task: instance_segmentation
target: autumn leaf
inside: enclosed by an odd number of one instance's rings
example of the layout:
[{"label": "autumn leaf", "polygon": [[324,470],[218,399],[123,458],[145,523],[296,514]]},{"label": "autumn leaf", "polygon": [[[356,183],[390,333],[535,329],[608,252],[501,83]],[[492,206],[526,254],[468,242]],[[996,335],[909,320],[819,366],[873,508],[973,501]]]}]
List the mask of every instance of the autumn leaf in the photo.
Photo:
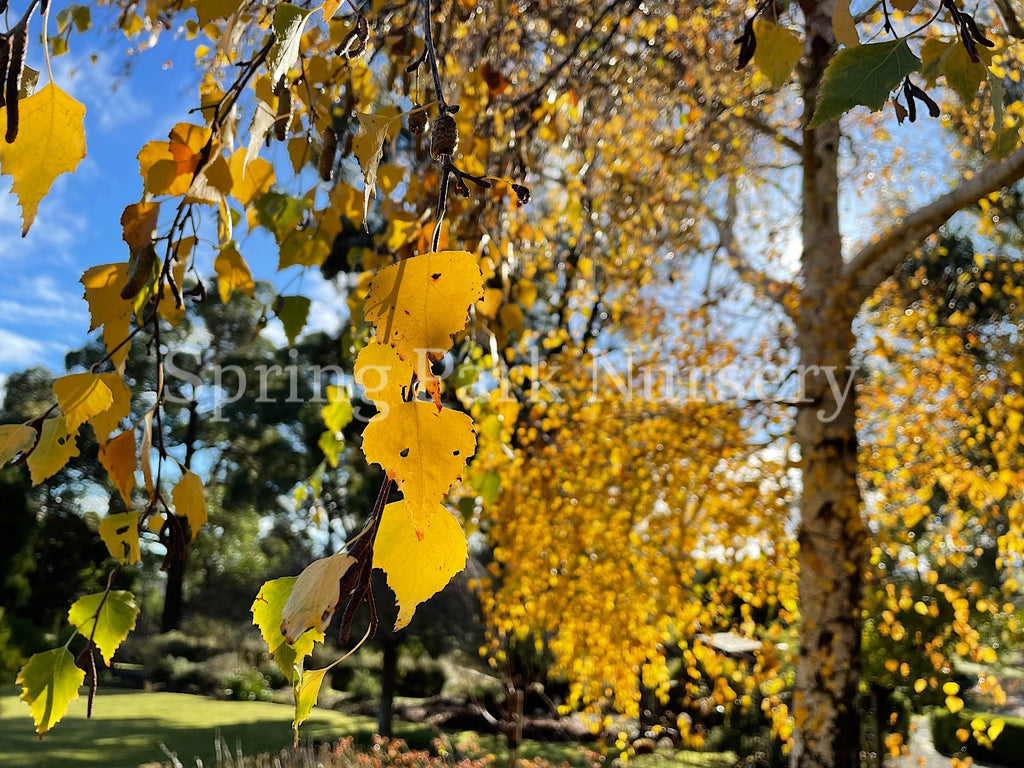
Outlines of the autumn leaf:
[{"label": "autumn leaf", "polygon": [[314,10],[302,8],[290,3],[280,3],[274,12],[273,27],[276,41],[270,53],[269,62],[272,82],[277,83],[280,79],[296,61],[298,57],[301,38],[309,15]]},{"label": "autumn leaf", "polygon": [[403,360],[412,363],[420,380],[426,382],[433,378],[429,361],[440,358],[452,345],[452,337],[467,326],[469,307],[483,295],[483,280],[475,256],[463,250],[424,254],[400,261],[377,272],[371,281],[365,303],[364,314],[366,321],[373,324],[379,341],[393,346]]},{"label": "autumn leaf", "polygon": [[246,163],[247,155],[245,150],[239,149],[231,156],[229,164],[233,180],[231,195],[243,206],[247,207],[258,197],[269,190],[275,179],[273,165],[263,158],[253,157]]},{"label": "autumn leaf", "polygon": [[137,465],[137,447],[134,429],[130,429],[101,445],[99,451],[99,460],[120,493],[126,505],[130,505],[130,497],[135,484],[135,472]]},{"label": "autumn leaf", "polygon": [[159,202],[144,201],[126,206],[121,216],[122,236],[129,247],[131,255],[153,244],[153,236],[157,226],[159,214]]},{"label": "autumn leaf", "polygon": [[101,445],[107,441],[110,434],[120,426],[120,421],[130,415],[131,391],[120,375],[116,373],[96,374],[100,380],[108,389],[112,398],[111,405],[106,409],[88,418],[98,441]]},{"label": "autumn leaf", "polygon": [[[22,208],[22,237],[26,235],[36,215],[39,203],[48,192],[58,175],[73,172],[86,154],[84,127],[85,107],[53,84],[49,83],[34,94],[19,101],[20,127],[15,143],[0,143],[0,172],[13,178],[12,188]],[[0,119],[0,135],[6,131],[7,111],[5,108]]]},{"label": "autumn leaf", "polygon": [[376,196],[377,174],[380,161],[383,155],[383,146],[388,137],[392,125],[399,122],[395,114],[371,114],[359,112],[357,116],[359,129],[352,142],[352,150],[358,161],[364,177],[364,195],[363,216],[365,222],[370,198]]},{"label": "autumn leaf", "polygon": [[355,383],[363,388],[367,398],[375,403],[381,412],[386,413],[387,404],[400,403],[407,399],[406,393],[411,384],[414,371],[413,365],[401,359],[394,347],[381,343],[374,338],[358,354],[354,365],[353,372]]},{"label": "autumn leaf", "polygon": [[347,391],[344,387],[331,385],[327,387],[328,404],[321,409],[321,417],[327,429],[334,433],[339,432],[352,421],[353,413],[353,408]]},{"label": "autumn leaf", "polygon": [[71,701],[78,699],[78,689],[85,680],[85,672],[77,667],[71,653],[64,647],[33,655],[17,676],[16,683],[22,686],[20,698],[28,703],[34,720],[37,733],[42,736],[63,718]]},{"label": "autumn leaf", "polygon": [[785,84],[802,55],[803,46],[797,32],[765,19],[757,18],[753,23],[757,44],[754,54],[754,61],[763,74],[771,81],[774,88],[778,88]]},{"label": "autumn leaf", "polygon": [[137,156],[146,192],[153,195],[183,195],[189,191],[196,173],[204,157],[204,149],[212,136],[209,128],[187,123],[179,123],[169,132],[169,141],[151,141],[144,146]]},{"label": "autumn leaf", "polygon": [[472,419],[468,415],[446,408],[438,411],[432,403],[416,401],[391,404],[386,414],[377,414],[363,431],[363,451],[368,462],[380,464],[401,490],[416,530],[423,531],[432,512],[461,474],[463,468],[475,450],[476,442]]},{"label": "autumn leaf", "polygon": [[176,514],[187,519],[191,533],[191,540],[194,541],[200,528],[208,521],[203,483],[197,474],[187,470],[172,490],[172,499]]},{"label": "autumn leaf", "polygon": [[68,429],[65,416],[47,418],[42,425],[36,446],[28,456],[27,461],[33,485],[37,485],[58,472],[71,458],[79,455],[76,438]]},{"label": "autumn leaf", "polygon": [[329,623],[340,599],[340,580],[345,573],[356,561],[346,553],[337,554],[314,561],[300,573],[282,610],[281,631],[287,643],[295,643],[302,634],[311,629],[322,633]]},{"label": "autumn leaf", "polygon": [[[965,47],[958,40],[947,41],[937,38],[928,38],[921,47],[922,73],[929,85],[934,85],[940,76],[945,77],[947,83],[958,95],[965,107],[970,108],[974,102],[982,81],[986,78],[987,68],[985,61],[972,61]],[[991,54],[985,49],[981,47],[978,51],[979,57],[989,61]]]},{"label": "autumn leaf", "polygon": [[292,645],[288,643],[281,631],[283,609],[293,590],[297,577],[284,577],[264,583],[251,607],[254,625],[258,627],[271,655],[290,681],[293,677],[295,665],[312,652],[315,642],[321,642],[325,639],[323,632],[314,630],[303,633]]},{"label": "autumn leaf", "polygon": [[255,284],[249,267],[236,248],[233,243],[221,249],[214,261],[214,269],[218,277],[218,290],[222,302],[227,303],[232,293],[237,289],[250,297],[254,297]]},{"label": "autumn leaf", "polygon": [[92,373],[69,374],[55,380],[53,384],[53,390],[59,405],[64,413],[68,432],[76,433],[80,425],[89,419],[109,409],[113,402],[112,393],[100,376]]},{"label": "autumn leaf", "polygon": [[32,448],[35,443],[37,434],[36,430],[31,427],[23,425],[1,425],[0,430],[0,467],[19,454],[23,453]]},{"label": "autumn leaf", "polygon": [[100,522],[98,532],[112,557],[122,564],[131,565],[139,562],[141,558],[138,528],[138,513],[133,511],[110,514]]},{"label": "autumn leaf", "polygon": [[310,715],[312,708],[316,705],[323,680],[330,667],[320,669],[314,670],[303,670],[298,681],[294,686],[295,712],[293,723],[294,739],[294,748],[299,746],[299,727]]},{"label": "autumn leaf", "polygon": [[152,425],[155,409],[151,409],[144,414],[142,421],[142,439],[140,447],[139,456],[140,466],[142,470],[145,486],[148,498],[152,500],[155,496],[155,487],[153,482],[152,471],[151,453],[152,449]]},{"label": "autumn leaf", "polygon": [[80,280],[85,289],[84,295],[89,307],[91,322],[89,331],[102,327],[105,348],[112,356],[112,362],[117,370],[122,371],[128,354],[128,345],[123,343],[128,336],[133,308],[132,302],[121,298],[121,292],[128,281],[128,263],[120,263],[96,266],[87,270]]},{"label": "autumn leaf", "polygon": [[132,593],[128,591],[116,590],[107,593],[100,592],[81,597],[69,609],[68,620],[86,638],[92,637],[108,668],[116,650],[136,625],[136,620],[140,610]]},{"label": "autumn leaf", "polygon": [[277,316],[282,322],[289,345],[293,345],[306,324],[311,306],[311,300],[307,297],[298,295],[278,297],[278,303]]},{"label": "autumn leaf", "polygon": [[874,111],[880,110],[886,102],[891,91],[897,87],[906,76],[920,69],[921,62],[911,51],[905,39],[900,39],[878,43],[865,44],[839,51],[831,60],[824,73],[815,113],[809,126],[813,128],[837,117],[856,106],[863,105]]},{"label": "autumn leaf", "polygon": [[465,567],[468,550],[466,538],[459,521],[443,506],[437,505],[424,515],[420,527],[414,524],[405,500],[387,504],[382,514],[373,556],[373,565],[385,572],[389,586],[395,594],[399,609],[399,614],[395,626],[396,631],[408,625],[418,605],[443,589],[452,578]]},{"label": "autumn leaf", "polygon": [[837,41],[847,48],[852,48],[861,44],[855,21],[850,10],[850,0],[838,0],[836,4],[832,19],[833,32]]}]

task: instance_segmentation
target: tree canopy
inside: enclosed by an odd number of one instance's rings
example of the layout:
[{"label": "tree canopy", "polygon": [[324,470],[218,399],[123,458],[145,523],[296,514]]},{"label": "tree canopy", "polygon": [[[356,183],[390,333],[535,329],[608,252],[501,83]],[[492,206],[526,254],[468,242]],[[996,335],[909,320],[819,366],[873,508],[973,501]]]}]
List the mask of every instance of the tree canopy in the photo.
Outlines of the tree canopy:
[{"label": "tree canopy", "polygon": [[[191,117],[138,147],[138,199],[122,212],[123,257],[87,268],[80,280],[103,356],[54,380],[33,411],[0,428],[0,459],[25,463],[32,485],[52,482],[92,438],[114,497],[97,530],[114,563],[104,589],[80,596],[67,613],[78,638],[32,657],[17,676],[41,736],[135,626],[138,606],[120,580],[149,546],[180,560],[204,526],[216,469],[192,463],[194,440],[170,414],[183,395],[195,420],[220,421],[230,384],[258,386],[290,369],[279,353],[233,365],[218,349],[251,326],[225,315],[193,359],[214,381],[178,368],[175,332],[214,292],[227,307],[242,294],[260,302],[259,326],[278,320],[294,345],[314,312],[310,297],[287,291],[259,298],[248,249],[256,232],[273,241],[279,271],[319,269],[346,287],[346,328],[333,361],[336,384],[310,394],[324,426],[291,510],[303,515],[352,439],[384,476],[355,536],[296,575],[266,582],[252,605],[253,620],[294,689],[296,735],[328,671],[305,663],[333,620],[346,640],[364,603],[377,630],[370,571],[382,568],[398,601],[397,628],[466,565],[468,526],[492,553],[489,578],[478,580],[496,662],[511,642],[544,644],[571,686],[570,704],[637,715],[646,690],[669,699],[668,652],[678,653],[691,673],[683,698],[705,697],[699,681],[716,669],[710,696],[724,705],[763,709],[799,768],[858,766],[864,625],[899,643],[912,615],[942,620],[934,640],[915,638],[941,670],[950,652],[984,660],[993,652],[975,628],[979,616],[1011,626],[1012,569],[1021,557],[1021,399],[1014,371],[1020,261],[1002,251],[1023,165],[1019,24],[1012,4],[923,0],[760,2],[388,2],[258,3],[206,0],[56,6],[29,0],[0,37],[5,142],[0,145],[0,172],[12,177],[26,233],[56,177],[74,172],[86,151],[82,106],[54,79],[50,60],[86,44],[93,23],[118,28],[137,47],[186,40],[201,78]],[[727,629],[763,641],[758,663],[736,688],[705,637]],[[239,446],[270,414],[233,409],[217,440]],[[954,215],[974,212],[976,246],[936,238]],[[777,663],[779,632],[798,636],[790,681]],[[957,575],[971,557],[992,571],[977,588]],[[938,170],[915,175],[921,155],[937,158]],[[922,668],[911,685],[942,686]],[[465,499],[458,517],[445,504],[449,494]],[[237,450],[229,461],[274,461]],[[915,571],[928,585],[893,582]]]}]

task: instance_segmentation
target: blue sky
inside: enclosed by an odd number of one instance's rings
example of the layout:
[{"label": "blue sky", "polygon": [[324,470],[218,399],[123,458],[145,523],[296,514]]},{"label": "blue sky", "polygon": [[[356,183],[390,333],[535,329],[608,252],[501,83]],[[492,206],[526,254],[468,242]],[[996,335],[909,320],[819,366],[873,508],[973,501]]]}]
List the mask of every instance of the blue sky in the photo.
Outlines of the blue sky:
[{"label": "blue sky", "polygon": [[[78,279],[89,266],[128,260],[127,247],[121,237],[120,216],[125,206],[141,199],[142,185],[136,154],[148,140],[163,140],[177,121],[198,121],[187,113],[196,103],[198,77],[193,67],[193,45],[164,34],[155,49],[128,54],[131,44],[120,32],[107,31],[72,37],[70,53],[52,60],[56,83],[86,106],[87,155],[74,174],[60,176],[42,203],[28,236],[22,239],[20,209],[10,190],[10,177],[0,177],[0,364],[0,383],[11,372],[39,364],[59,373],[65,352],[83,345],[88,337],[89,315]],[[242,250],[257,279],[273,279],[277,256],[271,241],[257,238],[243,239]],[[300,289],[320,305],[336,299],[336,291],[313,270],[303,275]],[[334,312],[313,312],[319,320],[315,327],[337,328],[339,320]],[[28,65],[45,72],[40,45],[29,52]],[[199,269],[205,274],[212,273],[212,253],[199,253]],[[271,323],[266,332],[283,345],[284,335],[277,323]],[[276,282],[289,282],[295,275],[284,273]],[[89,62],[91,53],[99,53],[95,63]]]}]

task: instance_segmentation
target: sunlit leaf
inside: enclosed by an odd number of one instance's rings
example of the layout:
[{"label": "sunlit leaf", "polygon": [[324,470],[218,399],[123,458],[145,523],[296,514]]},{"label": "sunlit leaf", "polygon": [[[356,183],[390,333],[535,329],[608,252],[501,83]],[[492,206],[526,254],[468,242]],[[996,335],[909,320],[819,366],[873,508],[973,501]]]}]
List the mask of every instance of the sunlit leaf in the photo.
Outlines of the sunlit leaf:
[{"label": "sunlit leaf", "polygon": [[380,464],[401,490],[415,527],[424,531],[429,517],[452,485],[461,475],[463,468],[475,450],[476,442],[472,419],[465,414],[446,408],[438,411],[432,403],[415,401],[390,404],[386,412],[376,415],[365,428],[363,434],[363,450],[368,462]]},{"label": "sunlit leaf", "polygon": [[388,137],[389,130],[398,120],[394,114],[370,114],[359,112],[357,116],[359,124],[359,129],[352,143],[352,150],[358,161],[364,177],[364,194],[363,217],[366,217],[370,198],[376,196],[377,177],[378,167],[383,154],[383,146]]},{"label": "sunlit leaf", "polygon": [[312,708],[316,705],[323,680],[329,668],[313,670],[303,670],[298,681],[294,686],[295,708],[295,714],[293,722],[294,740],[294,746],[297,747],[299,742],[299,727],[310,715]]},{"label": "sunlit leaf", "polygon": [[[22,208],[22,237],[27,233],[36,215],[39,203],[48,192],[58,175],[73,172],[86,154],[84,123],[85,107],[51,82],[36,93],[19,101],[20,125],[17,139],[12,143],[0,142],[0,172],[13,178],[12,189]],[[0,135],[6,131],[9,110],[0,111]]]},{"label": "sunlit leaf", "polygon": [[27,461],[33,485],[37,485],[58,472],[71,458],[79,455],[76,437],[67,428],[65,417],[61,416],[44,419],[36,446],[28,456]]},{"label": "sunlit leaf", "polygon": [[121,292],[128,281],[128,263],[120,263],[96,266],[89,269],[84,273],[80,281],[85,289],[84,295],[88,304],[91,318],[90,331],[102,327],[104,343],[107,351],[112,355],[112,362],[118,370],[122,369],[128,354],[128,344],[122,344],[128,335],[133,308],[131,302],[121,298]]},{"label": "sunlit leaf", "polygon": [[297,577],[284,577],[264,583],[251,607],[254,625],[258,627],[275,661],[290,681],[294,673],[294,666],[311,653],[315,642],[321,642],[325,639],[322,631],[310,631],[301,635],[294,644],[289,645],[281,631],[282,612],[295,584]]},{"label": "sunlit leaf", "polygon": [[218,278],[218,290],[222,302],[227,303],[234,291],[238,290],[253,298],[255,290],[255,283],[250,268],[233,244],[229,244],[220,250],[214,261],[214,269]]},{"label": "sunlit leaf", "polygon": [[140,610],[132,593],[127,591],[115,590],[108,593],[97,593],[81,597],[72,605],[68,613],[68,620],[86,638],[92,637],[94,643],[100,651],[107,666],[111,664],[113,654],[136,625],[136,620]]},{"label": "sunlit leaf", "polygon": [[203,150],[211,136],[210,128],[186,123],[179,123],[169,132],[169,141],[154,141],[147,143],[137,155],[145,189],[149,193],[155,195],[183,195],[188,192],[203,156]]},{"label": "sunlit leaf", "polygon": [[111,556],[123,564],[130,565],[137,563],[141,558],[138,527],[138,513],[133,511],[110,514],[99,523],[99,533]]},{"label": "sunlit leaf", "polygon": [[75,433],[81,424],[93,417],[109,409],[113,403],[113,395],[103,379],[99,375],[90,373],[80,373],[63,376],[54,381],[53,390],[59,405],[64,413],[68,432]]},{"label": "sunlit leaf", "polygon": [[88,419],[98,440],[101,444],[106,442],[112,432],[119,428],[121,420],[129,416],[131,403],[131,391],[120,375],[113,373],[104,373],[97,375],[100,380],[108,389],[112,398],[111,404],[107,409],[95,414]]},{"label": "sunlit leaf", "polygon": [[64,716],[71,701],[78,699],[78,689],[85,680],[85,672],[77,667],[70,651],[62,647],[33,655],[19,673],[16,682],[22,686],[21,699],[29,704],[37,732],[41,736],[50,730]]},{"label": "sunlit leaf", "polygon": [[413,364],[401,359],[394,347],[371,339],[357,356],[353,371],[355,383],[363,388],[368,399],[380,406],[392,403],[400,403],[407,399],[406,394],[411,384],[414,372]]},{"label": "sunlit leaf", "polygon": [[287,643],[295,643],[301,635],[310,629],[322,633],[329,623],[340,599],[340,579],[356,561],[346,553],[337,554],[314,561],[300,573],[282,610],[281,631]]},{"label": "sunlit leaf", "polygon": [[270,55],[269,63],[272,81],[276,83],[296,61],[298,57],[301,38],[308,18],[312,11],[289,3],[279,3],[274,12],[273,27],[275,35],[275,43]]},{"label": "sunlit leaf", "polygon": [[327,387],[328,404],[321,409],[321,416],[328,429],[333,432],[340,432],[350,423],[353,417],[353,408],[347,390],[341,386],[332,385]]},{"label": "sunlit leaf", "polygon": [[404,501],[387,504],[382,514],[374,550],[373,565],[386,573],[389,586],[395,594],[399,609],[395,630],[407,626],[418,605],[443,589],[455,574],[465,567],[467,556],[467,542],[460,523],[445,507],[438,505],[421,517],[421,525],[415,525]]},{"label": "sunlit leaf", "polygon": [[135,484],[135,471],[137,467],[137,446],[134,429],[130,429],[99,446],[99,460],[120,493],[126,505],[130,505],[131,493]]},{"label": "sunlit leaf", "polygon": [[778,88],[786,83],[802,55],[803,45],[796,32],[766,19],[759,18],[754,20],[754,29],[757,41],[757,46],[754,53],[754,61],[763,74],[772,82],[773,87]]},{"label": "sunlit leaf", "polygon": [[200,528],[208,521],[204,488],[201,480],[197,474],[187,470],[172,490],[172,498],[176,514],[187,519],[191,533],[191,538],[194,542]]}]

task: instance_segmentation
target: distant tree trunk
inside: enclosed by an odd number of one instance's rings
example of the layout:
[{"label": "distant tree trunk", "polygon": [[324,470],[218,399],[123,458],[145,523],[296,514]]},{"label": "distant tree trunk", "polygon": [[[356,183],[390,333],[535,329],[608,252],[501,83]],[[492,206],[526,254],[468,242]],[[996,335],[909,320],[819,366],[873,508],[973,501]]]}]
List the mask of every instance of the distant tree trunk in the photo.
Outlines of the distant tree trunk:
[{"label": "distant tree trunk", "polygon": [[392,734],[393,708],[397,679],[398,653],[401,640],[395,632],[389,632],[384,635],[381,640],[383,655],[381,674],[381,689],[378,713],[378,723],[377,730],[380,736],[390,738]]},{"label": "distant tree trunk", "polygon": [[[796,723],[791,757],[793,768],[859,768],[860,738],[859,690],[861,637],[859,616],[867,548],[867,529],[862,516],[858,474],[858,439],[855,426],[856,406],[852,357],[855,340],[852,326],[857,307],[844,289],[844,264],[839,225],[839,127],[836,121],[803,132],[803,188],[801,288],[800,306],[796,308],[797,334],[804,399],[798,408],[795,433],[800,450],[803,482],[799,533],[799,590],[802,627],[792,712]],[[822,74],[835,45],[832,30],[832,2],[807,2],[807,54],[810,60],[803,79],[805,119],[814,111]]]},{"label": "distant tree trunk", "polygon": [[[183,546],[173,552],[169,552],[167,560],[167,581],[165,591],[165,598],[161,620],[161,632],[168,632],[180,628],[184,611],[184,602],[183,585],[187,562],[187,547]],[[189,420],[186,435],[186,451],[184,466],[186,470],[191,469],[199,428],[198,403],[194,400],[189,403]],[[179,527],[187,527],[185,519],[179,518]]]}]

